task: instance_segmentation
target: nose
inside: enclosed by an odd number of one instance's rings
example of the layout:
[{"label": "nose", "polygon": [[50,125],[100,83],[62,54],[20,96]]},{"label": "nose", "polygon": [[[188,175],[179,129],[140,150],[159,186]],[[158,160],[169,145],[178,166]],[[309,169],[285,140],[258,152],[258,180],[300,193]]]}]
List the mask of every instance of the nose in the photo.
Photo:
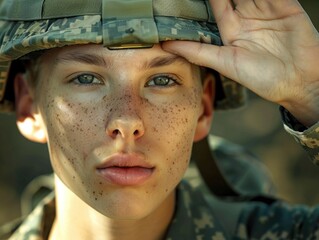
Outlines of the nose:
[{"label": "nose", "polygon": [[143,105],[140,98],[138,94],[134,94],[134,91],[128,91],[123,93],[125,95],[118,94],[117,99],[114,99],[113,103],[114,103],[113,107],[109,116],[108,121],[106,127],[106,131],[109,136],[114,139],[120,137],[124,139],[132,139],[136,140],[143,136],[145,132],[144,124],[140,115],[142,111],[142,107]]},{"label": "nose", "polygon": [[136,115],[131,115],[125,114],[127,115],[119,116],[115,117],[115,119],[111,120],[107,127],[107,132],[110,137],[114,139],[120,137],[124,139],[132,139],[136,140],[143,136],[145,131],[144,126],[141,119]]}]

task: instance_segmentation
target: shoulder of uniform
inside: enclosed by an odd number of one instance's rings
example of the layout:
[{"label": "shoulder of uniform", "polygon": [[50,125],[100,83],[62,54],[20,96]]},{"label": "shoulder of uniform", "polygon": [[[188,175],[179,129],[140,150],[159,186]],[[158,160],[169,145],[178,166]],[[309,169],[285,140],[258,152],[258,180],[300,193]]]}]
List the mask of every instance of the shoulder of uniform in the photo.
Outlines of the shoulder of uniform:
[{"label": "shoulder of uniform", "polygon": [[9,239],[12,234],[18,229],[24,220],[25,219],[24,217],[20,217],[20,218],[15,219],[9,222],[4,224],[5,225],[0,226],[0,240]]}]

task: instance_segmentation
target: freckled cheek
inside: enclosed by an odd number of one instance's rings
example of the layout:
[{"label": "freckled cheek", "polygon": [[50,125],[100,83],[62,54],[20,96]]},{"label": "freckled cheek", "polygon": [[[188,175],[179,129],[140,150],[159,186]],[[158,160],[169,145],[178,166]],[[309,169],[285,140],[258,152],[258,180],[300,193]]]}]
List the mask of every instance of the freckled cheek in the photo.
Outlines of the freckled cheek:
[{"label": "freckled cheek", "polygon": [[85,158],[89,153],[100,138],[99,134],[101,134],[101,125],[103,128],[103,120],[99,112],[99,107],[92,106],[91,104],[75,103],[62,99],[55,99],[50,101],[51,104],[45,109],[46,122],[48,131],[49,141],[49,146],[57,152],[56,149],[72,162],[78,161],[81,158]]},{"label": "freckled cheek", "polygon": [[165,165],[163,170],[166,175],[165,181],[168,186],[176,184],[183,176],[188,166],[192,148],[195,130],[197,126],[197,122],[200,112],[200,102],[199,95],[194,91],[191,92],[194,94],[185,94],[185,97],[181,97],[176,101],[171,101],[165,104],[158,105],[150,110],[148,126],[152,126],[150,128],[151,133],[154,138],[156,143],[158,156],[165,160]]},{"label": "freckled cheek", "polygon": [[201,106],[200,92],[191,89],[190,91],[184,94],[178,98],[170,101],[170,100],[160,104],[155,104],[151,105],[147,110],[149,122],[145,123],[145,124],[151,131],[159,136],[164,134],[169,144],[171,137],[175,136],[179,137],[193,133],[197,125],[197,121],[199,117]]}]

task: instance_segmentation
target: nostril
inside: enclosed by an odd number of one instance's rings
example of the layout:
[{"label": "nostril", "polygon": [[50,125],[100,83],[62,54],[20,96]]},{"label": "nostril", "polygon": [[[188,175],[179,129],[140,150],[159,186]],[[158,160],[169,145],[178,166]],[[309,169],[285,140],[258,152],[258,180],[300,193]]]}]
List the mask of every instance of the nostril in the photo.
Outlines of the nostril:
[{"label": "nostril", "polygon": [[119,130],[118,129],[114,129],[116,130],[113,130],[113,135],[115,135],[115,136],[119,134]]},{"label": "nostril", "polygon": [[[122,126],[118,127],[119,126],[108,129],[107,129],[108,134],[111,138],[115,139],[119,137],[124,138],[128,138],[132,137],[135,139],[139,138],[144,135],[144,130],[141,126],[141,128],[136,127],[132,128],[129,126]],[[1,0],[0,1],[1,3]]]}]

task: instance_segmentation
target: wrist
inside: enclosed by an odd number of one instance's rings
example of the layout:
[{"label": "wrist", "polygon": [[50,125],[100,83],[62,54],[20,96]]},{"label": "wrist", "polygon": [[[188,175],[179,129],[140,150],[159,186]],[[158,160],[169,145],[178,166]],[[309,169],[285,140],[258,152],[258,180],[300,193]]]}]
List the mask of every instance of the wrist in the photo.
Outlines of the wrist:
[{"label": "wrist", "polygon": [[306,101],[307,103],[296,102],[292,102],[282,103],[281,106],[285,108],[291,115],[303,125],[306,127],[310,127],[319,121],[319,99],[311,99],[311,101]]}]

